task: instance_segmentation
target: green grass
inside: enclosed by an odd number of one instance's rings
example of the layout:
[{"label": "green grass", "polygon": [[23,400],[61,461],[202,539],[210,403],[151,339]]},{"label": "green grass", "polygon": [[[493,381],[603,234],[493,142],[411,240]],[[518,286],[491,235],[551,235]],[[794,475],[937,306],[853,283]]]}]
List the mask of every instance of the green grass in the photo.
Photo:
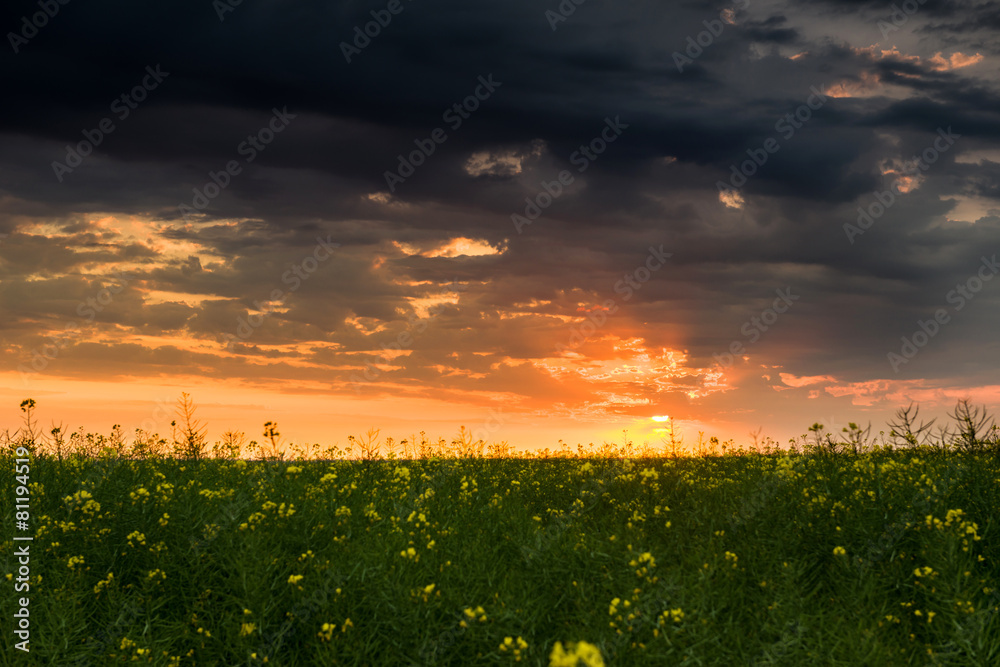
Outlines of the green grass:
[{"label": "green grass", "polygon": [[[392,461],[263,461],[36,457],[31,461],[31,653],[14,650],[10,633],[4,633],[4,664],[99,665],[133,660],[158,665],[304,665],[547,665],[555,642],[585,641],[598,646],[607,665],[990,665],[1000,660],[998,511],[1000,504],[1000,459],[995,454],[916,449],[852,455],[751,454],[689,458],[457,458]],[[16,573],[14,519],[12,509],[4,515],[5,572]],[[3,457],[0,489],[11,499],[15,487],[13,454]],[[3,608],[10,619],[19,596],[7,582]],[[528,645],[515,658],[518,637]]]}]

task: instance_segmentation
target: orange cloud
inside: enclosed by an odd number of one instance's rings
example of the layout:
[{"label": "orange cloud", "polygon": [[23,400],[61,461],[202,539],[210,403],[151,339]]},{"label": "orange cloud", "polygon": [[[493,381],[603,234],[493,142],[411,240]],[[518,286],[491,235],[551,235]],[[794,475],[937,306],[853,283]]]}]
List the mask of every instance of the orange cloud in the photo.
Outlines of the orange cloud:
[{"label": "orange cloud", "polygon": [[732,189],[727,189],[725,190],[720,190],[718,195],[719,199],[726,207],[731,208],[742,209],[745,205],[745,200],[739,191]]},{"label": "orange cloud", "polygon": [[960,52],[956,52],[947,58],[943,57],[942,53],[940,51],[927,61],[933,65],[932,69],[936,71],[947,71],[967,67],[981,62],[985,57],[977,52],[975,55],[965,55]]},{"label": "orange cloud", "polygon": [[821,383],[837,382],[836,378],[830,375],[810,376],[796,376],[789,373],[780,373],[779,375],[783,383],[791,387],[801,387]]},{"label": "orange cloud", "polygon": [[461,237],[451,239],[432,248],[422,249],[409,244],[397,241],[392,241],[393,245],[405,254],[412,256],[418,256],[430,258],[441,257],[449,258],[463,256],[499,255],[506,251],[506,243],[500,244],[498,248],[484,240]]},{"label": "orange cloud", "polygon": [[[941,51],[926,60],[919,56],[902,53],[896,46],[885,50],[875,45],[866,47],[854,47],[852,51],[873,63],[885,60],[892,60],[903,63],[908,63],[939,72],[967,67],[981,62],[984,58],[981,54],[967,55],[957,51],[946,58]],[[880,75],[876,72],[862,71],[857,79],[846,79],[832,84],[823,92],[827,95],[836,98],[861,97],[874,91],[883,83]],[[899,76],[918,79],[918,75],[907,72],[897,72]]]},{"label": "orange cloud", "polygon": [[858,80],[845,80],[828,86],[824,93],[825,95],[836,98],[860,97],[878,88],[881,84],[881,80],[878,74],[870,72],[861,72],[860,76]]},{"label": "orange cloud", "polygon": [[934,386],[932,381],[926,379],[898,380],[879,379],[866,381],[841,384],[824,388],[827,393],[835,397],[850,396],[854,405],[871,406],[877,403],[885,403],[903,405],[913,402],[926,407],[951,407],[959,399],[969,398],[975,403],[996,403],[1000,396],[1000,385],[976,387],[950,387]]},{"label": "orange cloud", "polygon": [[905,160],[903,161],[893,160],[883,162],[880,166],[880,172],[883,176],[887,175],[895,178],[895,188],[901,193],[908,193],[920,187],[926,178],[917,169],[917,161],[913,160]]}]

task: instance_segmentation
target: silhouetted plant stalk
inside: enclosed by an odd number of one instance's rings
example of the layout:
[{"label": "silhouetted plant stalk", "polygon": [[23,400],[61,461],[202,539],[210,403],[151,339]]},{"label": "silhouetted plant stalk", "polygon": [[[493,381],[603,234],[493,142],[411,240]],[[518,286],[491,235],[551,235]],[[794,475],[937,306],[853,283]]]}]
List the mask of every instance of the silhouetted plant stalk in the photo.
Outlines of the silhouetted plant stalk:
[{"label": "silhouetted plant stalk", "polygon": [[205,457],[206,437],[206,428],[204,424],[195,418],[196,407],[189,394],[183,392],[176,408],[178,420],[180,424],[180,442],[177,438],[177,421],[171,422],[174,432],[173,444],[179,457],[199,460]]}]

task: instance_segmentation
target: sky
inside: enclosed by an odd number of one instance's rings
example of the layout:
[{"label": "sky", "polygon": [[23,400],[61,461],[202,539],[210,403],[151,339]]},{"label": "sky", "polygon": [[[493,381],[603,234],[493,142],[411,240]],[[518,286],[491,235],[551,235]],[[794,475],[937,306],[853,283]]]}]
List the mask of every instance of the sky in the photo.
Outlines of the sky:
[{"label": "sky", "polygon": [[39,423],[108,433],[113,424],[167,434],[180,392],[190,393],[213,440],[232,428],[260,440],[264,421],[276,421],[284,441],[341,445],[372,427],[398,440],[420,432],[451,439],[463,425],[476,437],[525,449],[626,440],[661,445],[670,423],[687,444],[712,436],[747,444],[751,430],[785,443],[818,422],[837,433],[851,421],[883,431],[897,408],[916,402],[926,416],[944,416],[960,398],[999,408],[1000,224],[1000,5],[966,0],[721,2],[377,0],[373,2],[180,1],[155,5],[45,0],[4,4],[0,20],[7,42],[0,64],[7,102],[0,107],[0,424],[15,429],[24,397],[36,399]]}]

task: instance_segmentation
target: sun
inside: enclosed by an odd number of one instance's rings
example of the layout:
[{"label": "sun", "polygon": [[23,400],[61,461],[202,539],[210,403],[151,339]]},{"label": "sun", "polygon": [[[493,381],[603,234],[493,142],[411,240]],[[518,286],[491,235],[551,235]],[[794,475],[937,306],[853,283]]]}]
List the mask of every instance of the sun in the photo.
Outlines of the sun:
[{"label": "sun", "polygon": [[669,421],[670,417],[666,415],[660,415],[656,416],[653,416],[651,419],[656,422],[665,422]]}]

